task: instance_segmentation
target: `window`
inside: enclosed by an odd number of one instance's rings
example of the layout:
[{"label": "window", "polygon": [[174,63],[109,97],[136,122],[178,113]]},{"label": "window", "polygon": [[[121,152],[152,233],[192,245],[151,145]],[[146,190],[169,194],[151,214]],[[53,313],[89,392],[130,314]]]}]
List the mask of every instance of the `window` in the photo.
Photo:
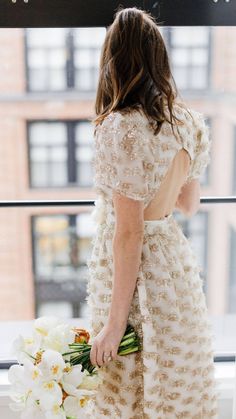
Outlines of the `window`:
[{"label": "window", "polygon": [[72,214],[65,214],[32,216],[33,263],[35,290],[36,312],[36,316],[43,315],[46,313],[56,313],[60,311],[61,315],[72,317],[79,317],[80,311],[83,307],[86,294],[87,268],[86,262],[90,252],[92,230],[89,228],[90,224],[90,214],[85,212],[78,215]]},{"label": "window", "polygon": [[92,167],[91,162],[93,150],[93,128],[91,123],[87,121],[30,121],[28,125],[29,168],[30,176],[30,183],[32,187],[58,187],[78,185],[81,187],[87,187],[92,186]]},{"label": "window", "polygon": [[170,53],[173,75],[179,90],[202,90],[209,89],[210,77],[210,36],[211,32],[209,27],[174,27],[165,32],[167,43]]},{"label": "window", "polygon": [[78,28],[73,30],[72,38],[73,40],[74,68],[74,85],[76,89],[84,91],[88,91],[95,90],[98,78],[98,72],[101,46],[103,42],[105,33],[104,34],[104,29],[100,30],[96,30],[96,35],[91,28]]},{"label": "window", "polygon": [[[91,168],[92,146],[92,125],[89,121],[93,113],[99,51],[106,32],[105,28],[62,28],[0,29],[1,50],[1,72],[0,87],[2,110],[0,122],[2,139],[0,146],[2,155],[0,191],[2,200],[26,201],[57,200],[64,201],[78,199],[93,200]],[[87,208],[88,216],[85,220],[80,212],[85,206],[27,206],[23,208],[2,208],[0,214],[1,239],[0,270],[2,284],[0,300],[2,325],[6,320],[6,346],[2,345],[0,356],[10,360],[10,348],[9,323],[18,320],[30,320],[37,316],[47,314],[57,314],[67,317],[84,316],[85,279],[87,272],[84,262],[92,236],[88,231],[81,237],[81,228],[89,229],[90,212],[94,207]],[[232,27],[165,27],[160,29],[168,41],[173,69],[176,69],[176,83],[185,103],[213,119],[207,122],[214,125],[213,137],[214,157],[200,182],[204,185],[200,196],[222,197],[232,190],[232,178],[236,179],[235,160],[232,144],[233,131],[228,128],[233,123],[234,105],[232,99],[235,83],[235,50],[233,41],[234,33]],[[197,252],[199,262],[203,267],[203,276],[207,279],[209,314],[219,316],[223,330],[229,310],[233,311],[233,287],[229,297],[234,278],[228,267],[230,261],[232,272],[236,269],[232,262],[235,251],[229,240],[228,225],[234,224],[235,204],[222,204],[210,202],[202,212],[202,203],[198,213],[190,219],[183,216],[185,234],[191,237],[191,241]],[[203,51],[207,52],[207,60],[196,60],[195,51]],[[222,340],[217,328],[217,336],[225,350],[229,350],[227,338]],[[195,76],[198,68],[205,74],[201,79]],[[183,55],[172,55],[172,50]],[[208,75],[210,83],[205,83]],[[232,307],[228,307],[230,297]],[[207,90],[211,85],[211,93]],[[28,86],[25,92],[26,80]]]},{"label": "window", "polygon": [[31,90],[64,90],[67,86],[67,30],[62,28],[48,29],[27,29],[27,55],[28,77],[28,88]]},{"label": "window", "polygon": [[37,29],[26,29],[26,61],[28,77],[27,82],[28,91],[54,91],[77,90],[83,92],[94,92],[97,84],[100,53],[101,47],[106,33],[105,28],[43,28]]}]

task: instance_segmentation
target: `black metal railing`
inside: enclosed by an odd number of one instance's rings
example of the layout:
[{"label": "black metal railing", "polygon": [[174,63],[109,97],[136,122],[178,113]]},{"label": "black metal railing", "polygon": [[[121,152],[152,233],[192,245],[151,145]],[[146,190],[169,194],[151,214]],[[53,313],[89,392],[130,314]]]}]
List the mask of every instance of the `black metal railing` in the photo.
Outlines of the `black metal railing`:
[{"label": "black metal railing", "polygon": [[[23,207],[46,206],[84,206],[88,205],[89,206],[94,205],[95,201],[93,200],[20,200],[16,201],[12,200],[2,200],[0,203],[0,207]],[[200,197],[200,203],[208,203],[212,204],[217,203],[236,203],[236,196],[230,196],[216,197],[212,196],[208,197]]]},{"label": "black metal railing", "polygon": [[[95,200],[21,200],[17,201],[11,200],[0,201],[0,208],[8,207],[33,207],[38,206],[42,207],[55,206],[91,206],[95,204]],[[206,196],[200,198],[200,203],[205,204],[236,203],[236,196],[223,196],[219,197],[212,196],[208,197]],[[225,355],[214,355],[214,362],[236,362],[236,356],[233,354]],[[12,365],[17,362],[13,360],[5,360],[0,362],[0,369],[8,369]]]}]

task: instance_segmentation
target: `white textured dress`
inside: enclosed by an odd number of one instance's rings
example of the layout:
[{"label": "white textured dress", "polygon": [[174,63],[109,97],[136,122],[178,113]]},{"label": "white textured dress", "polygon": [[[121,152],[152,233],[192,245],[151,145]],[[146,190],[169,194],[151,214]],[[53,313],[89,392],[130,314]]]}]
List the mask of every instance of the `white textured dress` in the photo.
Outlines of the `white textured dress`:
[{"label": "white textured dress", "polygon": [[[122,361],[114,360],[99,368],[99,374],[102,380],[96,396],[89,406],[86,418],[97,419],[105,418],[140,419],[207,419],[218,418],[218,400],[219,392],[215,378],[212,344],[212,332],[207,310],[202,278],[199,273],[201,269],[190,243],[172,214],[162,219],[145,222],[142,255],[135,289],[128,319],[140,336],[142,344],[142,351],[124,356]],[[94,185],[97,195],[96,205],[93,217],[97,223],[96,235],[93,237],[91,257],[87,260],[88,272],[87,300],[90,310],[90,324],[91,340],[96,336],[106,322],[110,306],[113,275],[113,266],[112,243],[115,225],[115,218],[112,197],[112,189],[116,189],[122,194],[131,198],[144,201],[145,209],[157,192],[174,156],[181,148],[185,148],[192,157],[188,180],[200,177],[210,160],[210,146],[209,129],[201,113],[191,110],[193,120],[181,106],[175,104],[175,113],[178,118],[184,121],[184,125],[178,127],[178,133],[175,137],[168,122],[163,123],[160,133],[155,136],[144,113],[134,110],[129,114],[123,115],[118,111],[110,113],[99,127],[95,134],[95,153],[92,163],[95,170]]]}]

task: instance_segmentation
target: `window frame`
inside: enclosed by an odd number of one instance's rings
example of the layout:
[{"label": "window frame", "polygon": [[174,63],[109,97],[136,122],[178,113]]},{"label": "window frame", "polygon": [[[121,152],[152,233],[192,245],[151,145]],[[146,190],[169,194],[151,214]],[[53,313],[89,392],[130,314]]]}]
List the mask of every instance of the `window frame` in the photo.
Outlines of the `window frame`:
[{"label": "window frame", "polygon": [[[196,88],[187,86],[186,88],[181,88],[181,91],[183,91],[187,94],[191,94],[192,95],[204,92],[206,92],[206,94],[211,91],[211,84],[210,86],[211,79],[210,74],[211,76],[211,66],[212,44],[212,28],[207,26],[208,30],[208,36],[206,46],[200,47],[195,47],[198,48],[202,48],[206,49],[208,54],[208,58],[206,66],[206,86],[202,88]],[[165,37],[170,53],[170,58],[172,62],[172,66],[173,70],[175,69],[175,65],[173,63],[172,52],[181,48],[186,49],[187,51],[192,47],[186,46],[179,46],[175,47],[173,44],[172,37],[172,33],[171,29],[167,28],[169,29],[166,32]],[[186,66],[187,72],[187,77],[191,76],[191,72],[192,72],[195,66],[191,63]]]},{"label": "window frame", "polygon": [[[79,179],[77,179],[76,154],[76,139],[75,134],[76,126],[81,123],[90,123],[89,119],[84,118],[76,119],[53,119],[41,118],[39,119],[28,119],[25,121],[26,125],[26,132],[27,140],[26,138],[27,148],[27,175],[28,183],[27,185],[30,190],[56,190],[61,189],[76,188],[87,189],[93,186],[92,182],[89,184],[84,185],[79,183]],[[63,185],[46,185],[38,186],[33,185],[32,180],[31,170],[32,164],[30,157],[30,152],[33,147],[30,141],[30,125],[39,123],[61,123],[65,124],[66,128],[67,135],[66,146],[67,152],[66,169],[68,182]],[[92,142],[91,147],[93,152]],[[74,178],[74,181],[70,180]]]},{"label": "window frame", "polygon": [[[26,79],[26,92],[30,94],[46,94],[51,93],[57,95],[69,93],[71,92],[80,94],[91,95],[96,91],[97,82],[96,75],[96,69],[99,68],[93,65],[89,67],[89,73],[92,78],[92,86],[88,89],[84,90],[76,86],[76,70],[79,71],[75,65],[75,55],[77,50],[88,50],[92,54],[100,49],[96,45],[91,47],[77,47],[75,41],[75,30],[80,28],[61,28],[63,29],[67,29],[65,32],[65,47],[67,50],[67,56],[64,69],[65,69],[65,88],[55,89],[48,89],[47,87],[42,89],[33,89],[30,85],[30,76],[31,68],[29,64],[29,51],[33,48],[29,45],[29,41],[28,28],[24,28],[24,60]],[[50,74],[50,67],[45,67],[47,72],[48,70]],[[48,49],[52,49],[51,47]]]},{"label": "window frame", "polygon": [[[94,0],[86,0],[86,7],[83,0],[70,0],[70,10],[68,10],[68,4],[67,0],[50,0],[50,2],[43,2],[40,0],[30,0],[26,3],[22,1],[18,1],[14,3],[10,0],[1,0],[0,27],[4,28],[45,27],[88,27],[109,26],[113,20],[115,11],[119,8],[120,1],[116,0],[100,0],[99,4],[99,8],[95,6]],[[135,6],[146,10],[152,13],[156,18],[159,25],[172,26],[236,26],[236,6],[235,2],[215,1],[196,0],[192,2],[185,0],[167,0],[160,2],[153,0],[124,0],[121,4],[125,7],[131,7]]]}]

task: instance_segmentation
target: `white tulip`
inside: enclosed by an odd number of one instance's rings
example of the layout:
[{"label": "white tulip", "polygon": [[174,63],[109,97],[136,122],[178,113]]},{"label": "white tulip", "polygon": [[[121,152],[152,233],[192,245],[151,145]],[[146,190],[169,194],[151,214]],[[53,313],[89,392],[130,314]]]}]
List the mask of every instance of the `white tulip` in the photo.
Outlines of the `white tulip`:
[{"label": "white tulip", "polygon": [[43,419],[42,413],[43,415],[43,413],[37,401],[37,396],[36,398],[32,391],[33,390],[29,390],[22,395],[18,394],[14,394],[14,392],[10,393],[10,398],[16,402],[14,403],[9,403],[9,405],[10,409],[16,412],[22,411],[21,412],[21,418],[26,419],[31,419],[33,414],[34,419]]},{"label": "white tulip", "polygon": [[12,355],[16,356],[18,362],[20,363],[24,363],[24,360],[27,359],[31,360],[33,362],[32,356],[34,357],[37,351],[39,350],[40,346],[41,340],[39,336],[35,336],[35,338],[25,338],[21,335],[20,335],[13,341],[12,345],[11,352]]},{"label": "white tulip", "polygon": [[45,349],[52,349],[57,351],[61,353],[66,352],[68,352],[70,349],[68,345],[69,344],[74,342],[74,338],[76,333],[77,332],[73,331],[71,326],[66,324],[59,324],[49,331],[47,336],[44,338],[43,343]]},{"label": "white tulip", "polygon": [[39,385],[42,381],[43,377],[41,369],[36,365],[32,364],[27,358],[24,363],[24,377],[26,385],[28,385],[31,389],[34,387]]},{"label": "white tulip", "polygon": [[72,367],[69,371],[64,373],[61,380],[61,383],[63,387],[67,394],[72,395],[76,395],[77,393],[77,387],[82,383],[85,373],[86,372],[81,372],[82,367],[81,365],[77,365]]},{"label": "white tulip", "polygon": [[35,401],[34,404],[30,405],[27,407],[25,409],[21,414],[21,419],[45,419],[45,417],[44,413],[40,407]]},{"label": "white tulip", "polygon": [[25,366],[17,365],[13,365],[9,368],[8,373],[8,378],[11,385],[11,390],[9,393],[9,397],[16,403],[12,403],[8,406],[15,411],[27,409],[29,410],[35,403],[37,399],[37,389],[34,395],[33,390],[37,388],[41,381],[41,372],[38,367],[33,365],[30,360],[25,360]]},{"label": "white tulip", "polygon": [[28,390],[28,386],[26,386],[25,377],[25,371],[24,366],[16,364],[11,366],[8,371],[8,379],[11,384],[11,388],[13,392],[20,393],[22,394]]},{"label": "white tulip", "polygon": [[42,353],[42,356],[41,361],[38,365],[38,366],[42,373],[44,378],[44,380],[60,380],[63,374],[63,370],[66,366],[65,362],[62,356],[59,352],[49,349]]},{"label": "white tulip", "polygon": [[58,318],[53,316],[44,316],[37,318],[34,322],[34,330],[40,335],[44,337],[48,335],[49,331],[56,327],[57,326],[63,322]]},{"label": "white tulip", "polygon": [[59,405],[55,404],[56,405],[53,405],[52,409],[45,412],[45,418],[48,419],[66,419],[66,415],[64,409],[62,409]]},{"label": "white tulip", "polygon": [[71,417],[75,417],[76,419],[80,419],[86,417],[85,414],[85,408],[88,402],[88,397],[86,397],[82,392],[81,395],[76,397],[72,396],[68,396],[64,401],[64,404],[63,404],[66,415],[67,416]]},{"label": "white tulip", "polygon": [[27,397],[29,394],[25,393],[26,394],[15,393],[14,391],[10,391],[12,392],[9,395],[10,399],[15,402],[13,403],[9,403],[9,408],[13,411],[17,412],[22,411],[25,409],[26,405],[26,401]]},{"label": "white tulip", "polygon": [[36,396],[43,411],[51,411],[54,407],[55,405],[60,406],[62,402],[62,390],[60,386],[56,381],[52,380],[50,381],[45,381],[40,384],[37,388],[33,389],[33,393],[35,397]]}]

